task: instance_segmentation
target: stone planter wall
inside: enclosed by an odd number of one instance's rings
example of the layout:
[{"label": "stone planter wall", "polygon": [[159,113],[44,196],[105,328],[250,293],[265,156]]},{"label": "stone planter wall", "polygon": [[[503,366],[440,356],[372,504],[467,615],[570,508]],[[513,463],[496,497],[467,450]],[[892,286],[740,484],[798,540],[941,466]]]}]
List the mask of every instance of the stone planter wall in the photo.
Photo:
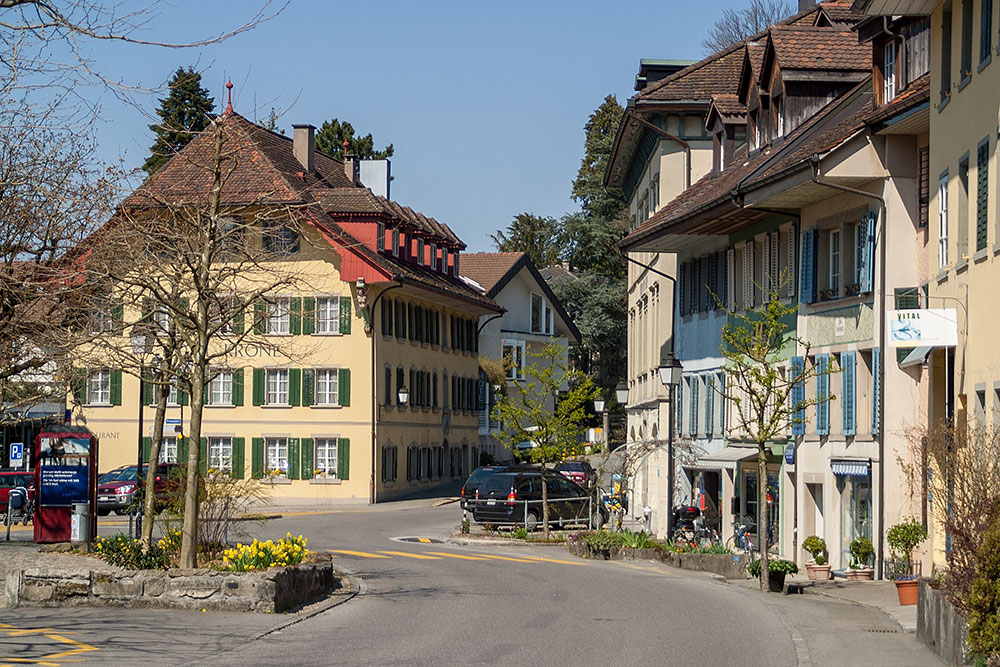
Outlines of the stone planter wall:
[{"label": "stone planter wall", "polygon": [[638,549],[623,547],[614,547],[607,551],[592,551],[584,541],[569,541],[565,544],[570,552],[582,558],[613,560],[656,560],[678,568],[719,574],[728,579],[746,579],[746,564],[741,557],[727,554],[703,554],[670,552],[660,549]]},{"label": "stone planter wall", "polygon": [[965,639],[967,630],[965,618],[957,612],[941,591],[931,587],[927,580],[920,580],[918,587],[917,618],[916,636],[946,664],[958,667],[973,663],[965,654]]},{"label": "stone planter wall", "polygon": [[331,563],[324,563],[272,568],[264,571],[244,573],[221,572],[208,569],[153,571],[125,571],[119,572],[83,569],[35,567],[8,571],[6,585],[6,606],[11,607],[25,606],[38,607],[94,606],[135,607],[158,607],[231,611],[283,612],[316,599],[335,589],[339,584]]}]

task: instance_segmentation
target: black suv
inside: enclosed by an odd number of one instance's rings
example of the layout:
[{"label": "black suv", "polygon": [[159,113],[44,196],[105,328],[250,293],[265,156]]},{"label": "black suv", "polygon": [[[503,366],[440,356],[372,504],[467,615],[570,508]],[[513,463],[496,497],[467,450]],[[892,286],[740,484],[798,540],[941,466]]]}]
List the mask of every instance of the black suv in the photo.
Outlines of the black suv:
[{"label": "black suv", "polygon": [[470,509],[474,503],[468,501],[474,500],[476,496],[476,492],[485,478],[497,472],[501,472],[505,470],[505,466],[501,465],[490,465],[478,467],[474,470],[467,479],[462,488],[461,493],[460,505],[463,510]]},{"label": "black suv", "polygon": [[[542,516],[542,472],[511,472],[492,473],[483,480],[478,490],[476,502],[472,504],[473,518],[477,523],[522,524],[529,530],[537,528]],[[544,478],[547,486],[550,524],[566,525],[571,524],[590,524],[592,515],[598,526],[608,521],[605,508],[595,504],[595,499],[587,490],[558,474],[547,473]]]}]

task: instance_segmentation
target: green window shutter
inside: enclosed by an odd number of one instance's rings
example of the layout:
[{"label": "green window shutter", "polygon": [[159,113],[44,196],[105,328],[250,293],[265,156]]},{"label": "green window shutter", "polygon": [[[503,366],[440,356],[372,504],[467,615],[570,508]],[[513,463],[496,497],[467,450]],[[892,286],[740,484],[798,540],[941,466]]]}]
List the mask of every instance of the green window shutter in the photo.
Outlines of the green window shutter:
[{"label": "green window shutter", "polygon": [[252,372],[252,404],[255,406],[260,406],[264,404],[265,400],[265,385],[266,381],[265,374],[265,369],[261,368],[255,368]]},{"label": "green window shutter", "polygon": [[120,300],[111,307],[111,315],[113,326],[113,330],[120,333],[123,329],[124,321],[124,308]]},{"label": "green window shutter", "polygon": [[148,369],[143,373],[143,377],[141,381],[141,399],[143,405],[148,406],[153,404],[153,387],[151,373]]},{"label": "green window shutter", "polygon": [[84,405],[87,401],[87,396],[86,392],[87,386],[87,372],[83,369],[77,368],[72,370],[71,379],[72,390],[75,401],[77,405]]},{"label": "green window shutter", "polygon": [[264,469],[264,438],[252,438],[251,463],[251,478],[258,479],[262,478]]},{"label": "green window shutter", "polygon": [[289,301],[290,305],[289,328],[290,334],[296,335],[302,333],[302,301],[300,297],[292,297]]},{"label": "green window shutter", "polygon": [[178,405],[183,406],[187,406],[189,403],[189,393],[180,387],[178,387],[177,394]]},{"label": "green window shutter", "polygon": [[310,406],[314,404],[315,370],[311,368],[302,369],[302,406]]},{"label": "green window shutter", "polygon": [[881,356],[879,347],[872,348],[872,389],[871,412],[871,430],[872,434],[878,434],[880,425],[879,420],[879,404],[881,399],[880,392],[879,371],[881,363]]},{"label": "green window shutter", "polygon": [[152,321],[152,300],[148,297],[143,297],[141,301],[141,310],[140,321],[144,323],[148,323]]},{"label": "green window shutter", "polygon": [[841,380],[842,434],[847,435],[856,435],[856,392],[855,388],[856,366],[856,351],[847,351],[841,354]]},{"label": "green window shutter", "polygon": [[265,304],[261,301],[257,301],[254,305],[253,332],[255,334],[262,335],[266,333]]},{"label": "green window shutter", "polygon": [[339,397],[338,400],[340,406],[350,406],[351,386],[351,374],[350,369],[344,368],[339,369],[338,386]]},{"label": "green window shutter", "polygon": [[339,438],[337,449],[337,475],[339,479],[345,480],[349,480],[350,454],[350,441],[346,438]]},{"label": "green window shutter", "polygon": [[308,480],[313,478],[314,463],[314,442],[312,438],[302,438],[300,441],[300,477],[304,480]]},{"label": "green window shutter", "polygon": [[150,454],[151,450],[152,438],[145,435],[142,440],[143,446],[143,463],[150,463]]},{"label": "green window shutter", "polygon": [[180,297],[179,302],[180,310],[183,315],[189,312],[189,307],[190,303],[188,297]]},{"label": "green window shutter", "polygon": [[300,442],[299,438],[288,438],[288,475],[289,479],[296,480],[300,478]]},{"label": "green window shutter", "polygon": [[830,354],[820,354],[816,356],[816,364],[818,373],[816,377],[816,433],[822,435],[828,435],[830,431],[829,420],[829,414]]},{"label": "green window shutter", "polygon": [[988,228],[988,174],[989,152],[989,137],[980,143],[977,149],[977,189],[976,204],[977,208],[976,231],[976,251],[984,250],[987,246]]},{"label": "green window shutter", "polygon": [[351,334],[351,322],[352,318],[351,311],[351,297],[341,297],[339,307],[339,315],[340,333],[345,334]]},{"label": "green window shutter", "polygon": [[201,474],[205,474],[207,470],[208,454],[208,441],[206,437],[201,437],[200,440],[199,461]]},{"label": "green window shutter", "polygon": [[186,464],[188,456],[188,439],[181,434],[178,438],[178,461],[186,468]]},{"label": "green window shutter", "polygon": [[242,406],[244,403],[244,369],[242,368],[232,369],[232,390],[231,401],[233,406]]},{"label": "green window shutter", "polygon": [[245,307],[242,299],[235,297],[233,300],[233,314],[231,322],[231,328],[234,334],[244,334],[245,320]]},{"label": "green window shutter", "polygon": [[290,406],[298,406],[301,401],[301,370],[292,368],[288,370],[289,383],[288,400]]},{"label": "green window shutter", "polygon": [[241,437],[234,437],[232,440],[232,476],[236,479],[243,479],[245,474],[245,439]]},{"label": "green window shutter", "polygon": [[302,334],[310,335],[315,333],[315,297],[305,297],[302,301]]},{"label": "green window shutter", "polygon": [[119,406],[122,404],[122,370],[111,370],[110,375],[110,399],[112,405]]}]

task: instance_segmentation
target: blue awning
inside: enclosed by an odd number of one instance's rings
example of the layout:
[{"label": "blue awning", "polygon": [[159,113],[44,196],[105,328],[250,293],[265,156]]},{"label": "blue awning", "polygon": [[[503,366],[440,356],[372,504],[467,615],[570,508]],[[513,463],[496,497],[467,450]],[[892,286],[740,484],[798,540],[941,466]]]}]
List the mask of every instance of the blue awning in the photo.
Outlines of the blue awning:
[{"label": "blue awning", "polygon": [[838,476],[868,476],[870,469],[870,462],[866,461],[849,461],[842,460],[831,462],[832,473]]},{"label": "blue awning", "polygon": [[902,368],[925,363],[929,355],[933,350],[934,348],[930,346],[915,347],[898,365]]}]

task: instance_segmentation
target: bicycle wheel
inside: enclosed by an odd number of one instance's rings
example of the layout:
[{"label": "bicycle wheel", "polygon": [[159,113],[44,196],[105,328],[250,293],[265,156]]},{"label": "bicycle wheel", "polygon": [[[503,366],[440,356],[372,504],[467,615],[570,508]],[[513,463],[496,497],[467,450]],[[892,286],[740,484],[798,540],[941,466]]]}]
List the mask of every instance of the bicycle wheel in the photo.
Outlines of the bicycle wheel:
[{"label": "bicycle wheel", "polygon": [[731,553],[736,551],[737,544],[735,536],[731,536],[725,541],[724,545]]}]

